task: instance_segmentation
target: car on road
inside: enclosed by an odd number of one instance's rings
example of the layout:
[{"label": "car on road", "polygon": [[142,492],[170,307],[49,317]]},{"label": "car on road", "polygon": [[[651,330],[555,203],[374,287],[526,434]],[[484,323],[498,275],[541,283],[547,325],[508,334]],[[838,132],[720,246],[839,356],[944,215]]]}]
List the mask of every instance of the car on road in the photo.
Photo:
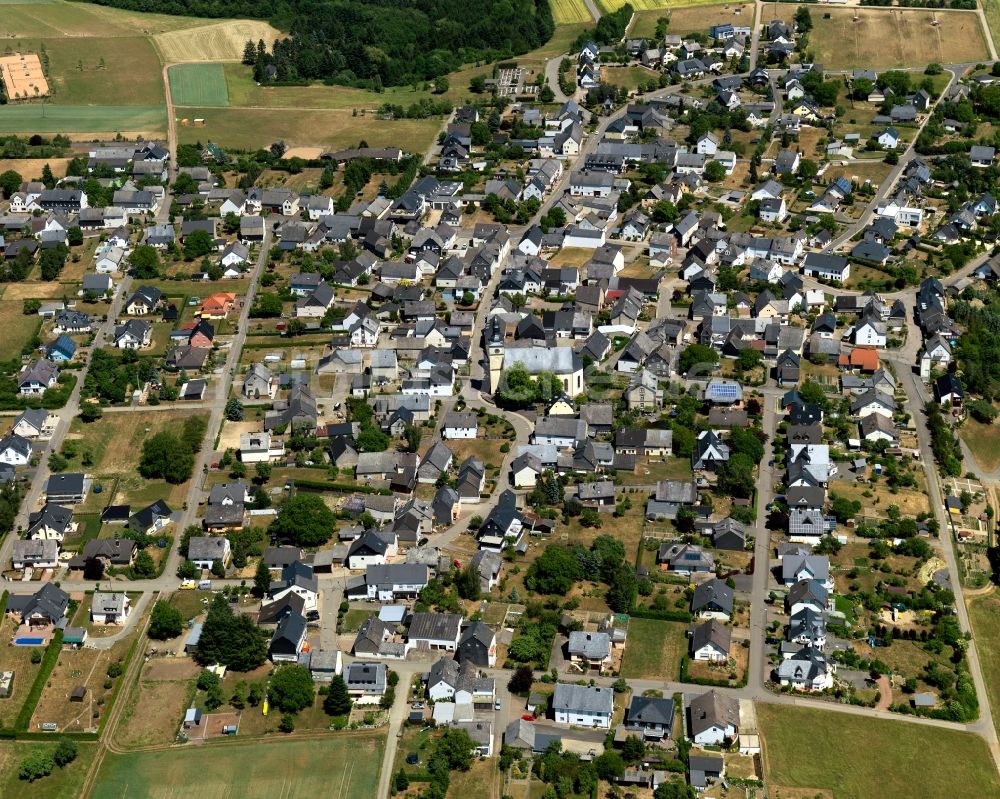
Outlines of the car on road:
[{"label": "car on road", "polygon": [[179,590],[194,590],[196,587],[195,581],[188,579],[182,581],[179,587]]},{"label": "car on road", "polygon": [[496,699],[494,705],[495,710],[500,710],[501,708],[501,699]]}]

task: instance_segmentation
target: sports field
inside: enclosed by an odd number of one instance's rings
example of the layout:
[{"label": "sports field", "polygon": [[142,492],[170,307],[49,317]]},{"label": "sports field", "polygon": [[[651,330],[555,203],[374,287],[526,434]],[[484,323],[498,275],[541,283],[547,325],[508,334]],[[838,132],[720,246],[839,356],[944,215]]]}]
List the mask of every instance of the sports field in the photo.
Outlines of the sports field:
[{"label": "sports field", "polygon": [[[983,61],[988,58],[988,50],[978,16],[974,12],[933,10],[910,8],[832,8],[825,6],[812,12],[813,29],[809,37],[810,47],[817,60],[829,69],[867,68],[922,67],[931,61],[945,64]],[[794,15],[797,5],[768,3],[764,7],[762,16],[764,23],[775,18],[789,20]]]},{"label": "sports field", "polygon": [[384,743],[384,737],[345,734],[301,741],[283,736],[251,744],[220,744],[127,755],[108,754],[104,762],[91,795],[93,799],[169,799],[196,796],[200,799],[221,799],[238,796],[242,799],[272,799],[279,797],[321,796],[327,799],[350,799],[375,796]]},{"label": "sports field", "polygon": [[205,64],[190,63],[175,65],[168,69],[172,101],[175,106],[229,106],[229,99],[225,71],[221,63]]},{"label": "sports field", "polygon": [[592,17],[583,0],[552,0],[552,7],[553,18],[557,25],[592,21]]},{"label": "sports field", "polygon": [[[876,719],[832,711],[801,708],[757,702],[758,729],[762,738],[762,757],[770,795],[802,797],[831,796],[835,799],[913,799],[952,799],[956,797],[1000,796],[1000,781],[984,740],[972,734],[896,720]],[[933,762],[933,767],[920,767]]]}]

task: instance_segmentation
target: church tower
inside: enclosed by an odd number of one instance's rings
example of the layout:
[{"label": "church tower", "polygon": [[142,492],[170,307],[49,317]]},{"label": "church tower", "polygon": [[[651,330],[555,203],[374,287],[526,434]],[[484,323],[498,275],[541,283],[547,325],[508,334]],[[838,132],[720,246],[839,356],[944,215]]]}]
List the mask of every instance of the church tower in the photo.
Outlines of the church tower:
[{"label": "church tower", "polygon": [[487,361],[487,368],[486,372],[487,384],[486,388],[491,395],[496,393],[499,387],[504,358],[505,349],[503,324],[498,317],[494,316],[488,320],[484,330],[485,348]]}]

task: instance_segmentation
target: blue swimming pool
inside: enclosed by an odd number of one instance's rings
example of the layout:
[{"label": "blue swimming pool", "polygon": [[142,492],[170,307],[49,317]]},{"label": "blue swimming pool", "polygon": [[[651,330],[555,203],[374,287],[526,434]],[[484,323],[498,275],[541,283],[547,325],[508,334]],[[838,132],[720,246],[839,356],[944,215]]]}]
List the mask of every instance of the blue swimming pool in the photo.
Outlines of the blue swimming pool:
[{"label": "blue swimming pool", "polygon": [[45,643],[45,638],[36,638],[22,637],[14,639],[13,643],[16,645],[29,646],[38,646]]}]

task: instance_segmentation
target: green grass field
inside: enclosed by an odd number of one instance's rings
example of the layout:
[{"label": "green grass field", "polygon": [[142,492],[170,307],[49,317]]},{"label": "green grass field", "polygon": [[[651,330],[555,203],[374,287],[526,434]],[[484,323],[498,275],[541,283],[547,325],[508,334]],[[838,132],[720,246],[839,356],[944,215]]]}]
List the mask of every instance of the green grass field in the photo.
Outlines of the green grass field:
[{"label": "green grass field", "polygon": [[588,9],[583,0],[553,0],[552,7],[553,17],[557,25],[577,23],[592,22],[592,17]]},{"label": "green grass field", "polygon": [[968,604],[968,608],[976,645],[986,684],[995,727],[1000,731],[1000,596],[993,594],[973,598]]},{"label": "green grass field", "polygon": [[384,743],[383,737],[346,735],[298,741],[293,738],[280,738],[253,744],[209,745],[164,751],[123,755],[109,754],[104,762],[91,795],[93,799],[175,799],[190,796],[209,799],[239,796],[243,799],[271,799],[275,797],[322,796],[330,799],[375,796]]},{"label": "green grass field", "polygon": [[660,679],[673,680],[678,678],[681,658],[687,652],[686,624],[648,619],[632,618],[628,624],[628,645],[625,652],[622,675],[628,678],[643,679]]},{"label": "green grass field", "polygon": [[757,702],[758,730],[761,734],[766,779],[770,795],[783,796],[786,789],[801,789],[788,795],[799,797],[812,796],[812,791],[828,791],[836,799],[914,799],[950,799],[954,797],[1000,796],[1000,782],[985,742],[976,735],[905,722],[849,715],[841,712],[810,709]]},{"label": "green grass field", "polygon": [[0,132],[22,134],[72,132],[79,133],[113,133],[119,131],[154,133],[165,131],[166,121],[164,106],[84,106],[32,104],[19,106],[7,105],[0,114]]},{"label": "green grass field", "polygon": [[222,64],[179,64],[171,67],[168,71],[172,101],[176,106],[229,106],[229,101],[226,74]]}]

